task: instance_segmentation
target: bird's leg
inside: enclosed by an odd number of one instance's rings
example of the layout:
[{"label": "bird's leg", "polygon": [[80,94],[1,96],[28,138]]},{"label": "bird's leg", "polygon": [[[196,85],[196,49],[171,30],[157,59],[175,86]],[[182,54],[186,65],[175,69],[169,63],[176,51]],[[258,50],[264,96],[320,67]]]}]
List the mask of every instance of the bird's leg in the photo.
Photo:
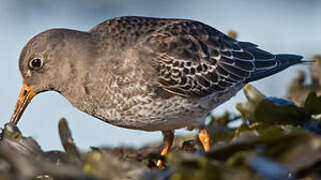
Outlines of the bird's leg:
[{"label": "bird's leg", "polygon": [[[174,131],[162,131],[163,135],[164,146],[162,152],[161,151],[161,156],[166,156],[171,148],[172,144],[173,144],[174,136]],[[156,164],[158,168],[162,168],[163,166],[163,161],[160,159],[159,159]]]},{"label": "bird's leg", "polygon": [[208,152],[210,149],[210,136],[208,131],[206,127],[201,127],[199,130],[198,136],[200,141],[201,141],[202,144],[205,151]]}]

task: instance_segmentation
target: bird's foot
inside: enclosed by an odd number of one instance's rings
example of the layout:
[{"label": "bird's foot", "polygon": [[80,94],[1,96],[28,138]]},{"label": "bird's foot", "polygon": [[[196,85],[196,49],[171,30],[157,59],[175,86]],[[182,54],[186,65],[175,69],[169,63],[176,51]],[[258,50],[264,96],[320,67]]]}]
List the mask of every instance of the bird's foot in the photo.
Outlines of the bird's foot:
[{"label": "bird's foot", "polygon": [[206,127],[201,127],[199,130],[199,135],[198,133],[199,139],[201,142],[205,151],[206,152],[210,151],[210,136],[208,131]]},{"label": "bird's foot", "polygon": [[[174,131],[162,131],[164,138],[164,147],[161,153],[161,156],[166,156],[171,148],[172,144],[173,144],[174,136]],[[156,164],[157,167],[159,168],[163,168],[164,166],[163,160],[159,159]]]}]

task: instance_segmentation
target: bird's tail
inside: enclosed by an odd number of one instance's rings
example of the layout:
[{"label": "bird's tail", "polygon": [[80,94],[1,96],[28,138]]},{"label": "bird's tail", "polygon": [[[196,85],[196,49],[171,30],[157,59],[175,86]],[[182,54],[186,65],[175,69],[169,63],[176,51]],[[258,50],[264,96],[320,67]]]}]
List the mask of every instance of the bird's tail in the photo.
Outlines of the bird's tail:
[{"label": "bird's tail", "polygon": [[297,63],[312,62],[310,61],[305,61],[301,59],[304,57],[297,55],[283,54],[279,54],[277,55],[275,60],[278,61],[278,65],[275,67],[271,69],[265,70],[259,70],[252,73],[250,77],[245,80],[245,84],[246,83],[260,79],[274,74],[279,72],[283,70],[292,65],[299,64]]}]

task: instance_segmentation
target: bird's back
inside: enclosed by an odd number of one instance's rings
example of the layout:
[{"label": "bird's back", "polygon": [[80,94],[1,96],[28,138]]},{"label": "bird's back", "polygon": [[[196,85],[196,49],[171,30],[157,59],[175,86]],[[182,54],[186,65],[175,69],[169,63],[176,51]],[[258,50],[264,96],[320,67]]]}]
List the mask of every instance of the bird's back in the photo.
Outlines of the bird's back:
[{"label": "bird's back", "polygon": [[[131,67],[120,73],[119,82],[125,73],[129,73],[132,78],[138,78],[137,82],[134,80],[130,83],[145,82],[147,92],[141,91],[140,97],[146,97],[155,103],[170,102],[170,97],[178,101],[172,104],[186,103],[175,110],[187,113],[186,108],[195,108],[188,112],[197,112],[197,117],[214,107],[222,103],[234,95],[245,83],[266,77],[276,73],[286,68],[291,65],[301,62],[302,57],[294,55],[274,55],[266,51],[260,49],[254,44],[246,42],[240,42],[227,36],[219,31],[203,23],[197,21],[182,19],[168,19],[141,17],[119,17],[106,21],[92,29],[90,33],[100,38],[102,50],[107,51],[111,56],[118,57],[116,65],[127,63],[126,67]],[[146,113],[146,117],[139,117],[142,119],[155,118],[157,114],[152,114],[153,108],[149,104],[141,108],[151,107],[150,111],[141,111]],[[166,111],[173,111],[165,106],[157,112],[165,112],[159,115],[165,117]],[[121,68],[115,68],[116,75]],[[165,98],[163,93],[157,92],[167,92]],[[129,112],[131,107],[126,107]],[[138,107],[134,103],[132,107]],[[178,117],[179,112],[174,115]],[[130,73],[131,69],[134,73]],[[133,91],[137,91],[134,87]],[[161,118],[163,122],[165,118]],[[144,116],[144,113],[139,115]]]},{"label": "bird's back", "polygon": [[[114,46],[123,51],[134,48],[136,51],[141,53],[141,62],[147,66],[152,65],[156,71],[159,85],[170,92],[184,96],[206,96],[213,93],[227,90],[235,85],[242,84],[274,74],[293,64],[301,62],[302,57],[294,55],[274,55],[266,51],[259,49],[255,44],[247,42],[240,42],[229,37],[217,30],[207,25],[197,21],[182,19],[167,19],[140,17],[119,17],[105,22],[93,29],[92,32],[102,31],[108,38],[114,40]],[[108,31],[103,31],[106,27]]]}]

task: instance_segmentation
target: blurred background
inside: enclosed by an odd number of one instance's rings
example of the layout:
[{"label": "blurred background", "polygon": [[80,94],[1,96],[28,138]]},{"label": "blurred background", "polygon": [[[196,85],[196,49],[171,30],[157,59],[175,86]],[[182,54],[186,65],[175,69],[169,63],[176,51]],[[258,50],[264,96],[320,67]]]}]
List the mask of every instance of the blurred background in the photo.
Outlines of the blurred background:
[{"label": "blurred background", "polygon": [[[175,0],[94,0],[30,0],[26,1],[20,0],[0,0],[0,60],[1,64],[0,77],[1,86],[0,91],[0,127],[9,121],[21,87],[22,81],[18,68],[18,58],[21,50],[28,40],[41,31],[52,28],[68,28],[86,31],[99,23],[112,17],[128,15],[185,18],[199,20],[225,33],[232,29],[238,31],[238,40],[254,42],[264,49],[274,53],[291,53],[303,55],[306,59],[310,59],[313,54],[321,52],[321,1],[317,0],[302,1],[298,0],[273,0],[269,1],[247,0],[209,0],[197,1]],[[96,119],[76,109],[60,94],[53,92],[46,92],[35,97],[25,112],[19,124],[19,128],[25,136],[33,136],[44,150],[62,149],[60,143],[57,124],[59,119],[63,117],[67,118],[77,144],[83,151],[92,146],[117,146],[122,145],[140,147],[144,144],[161,140],[161,132],[146,132],[124,129],[113,126]],[[308,65],[298,65],[271,77],[253,83],[260,91],[269,96],[281,97],[285,95],[287,85],[295,76],[297,70],[307,71]],[[236,113],[235,103],[246,101],[241,90],[235,97],[215,110],[213,114],[218,115],[228,111]],[[187,130],[179,130],[178,134],[187,133]]]}]

